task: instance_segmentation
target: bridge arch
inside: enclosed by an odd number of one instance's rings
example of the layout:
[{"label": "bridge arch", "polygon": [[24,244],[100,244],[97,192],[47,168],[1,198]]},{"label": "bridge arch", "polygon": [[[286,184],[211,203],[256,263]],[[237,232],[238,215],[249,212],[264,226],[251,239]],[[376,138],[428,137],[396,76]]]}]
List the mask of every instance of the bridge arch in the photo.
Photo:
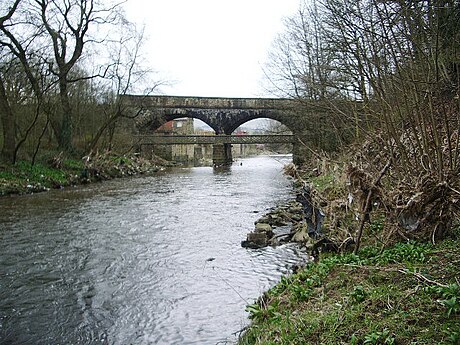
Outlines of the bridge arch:
[{"label": "bridge arch", "polygon": [[281,115],[274,112],[272,112],[265,114],[249,114],[245,117],[244,115],[237,119],[235,121],[232,125],[227,128],[225,134],[231,135],[236,129],[245,124],[251,121],[259,119],[267,119],[274,120],[283,125],[287,127],[292,133],[296,133],[296,126],[288,121]]},{"label": "bridge arch", "polygon": [[137,120],[136,123],[137,130],[141,133],[152,132],[156,130],[166,123],[180,118],[191,118],[198,119],[202,121],[211,128],[218,134],[218,125],[209,120],[206,116],[202,116],[202,114],[198,114],[194,112],[184,111],[171,113],[158,110],[144,109],[140,111],[138,122]]},{"label": "bridge arch", "polygon": [[222,134],[229,135],[235,131],[238,127],[249,121],[257,119],[270,119],[278,121],[287,127],[295,134],[298,127],[295,122],[286,117],[286,115],[281,112],[270,110],[256,110],[234,109],[145,109],[141,111],[140,118],[135,124],[140,132],[153,131],[157,129],[167,122],[180,118],[194,118],[202,121],[214,130],[217,135]]},{"label": "bridge arch", "polygon": [[247,131],[253,133],[253,135],[293,135],[293,130],[277,120],[269,118],[258,118],[243,123],[232,132],[231,135],[237,135],[238,133]]}]

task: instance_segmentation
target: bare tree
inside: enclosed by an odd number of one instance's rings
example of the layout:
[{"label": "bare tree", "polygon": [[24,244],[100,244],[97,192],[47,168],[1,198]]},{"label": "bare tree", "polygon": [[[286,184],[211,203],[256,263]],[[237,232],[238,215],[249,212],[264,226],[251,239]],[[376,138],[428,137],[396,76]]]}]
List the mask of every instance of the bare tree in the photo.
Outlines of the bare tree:
[{"label": "bare tree", "polygon": [[[324,100],[328,107],[333,127],[347,121],[354,124],[355,139],[366,140],[366,144],[359,156],[359,164],[366,167],[366,173],[378,176],[391,161],[390,175],[381,177],[390,189],[398,192],[397,196],[388,191],[386,201],[387,210],[399,210],[398,220],[407,213],[409,219],[417,219],[419,224],[435,224],[432,237],[448,227],[455,211],[454,200],[458,199],[460,158],[460,77],[460,2],[456,0],[389,1],[371,0],[315,0],[287,22],[286,30],[274,51],[275,74],[272,80],[278,89],[307,102]],[[315,127],[318,132],[325,136],[325,127]],[[345,127],[337,127],[339,134]]]},{"label": "bare tree", "polygon": [[71,72],[83,54],[90,26],[95,25],[101,21],[101,11],[95,8],[95,0],[73,0],[69,1],[47,0],[33,0],[38,8],[41,21],[45,28],[52,46],[53,52],[53,60],[48,61],[49,67],[51,71],[57,78],[60,99],[61,113],[60,125],[58,135],[59,146],[68,153],[73,151],[72,139],[73,127],[72,121],[73,113],[70,100],[69,91],[69,84],[72,82],[70,78]]},{"label": "bare tree", "polygon": [[3,147],[1,153],[1,160],[5,161],[10,163],[14,161],[14,153],[16,145],[15,134],[15,125],[13,112],[10,105],[8,100],[4,81],[2,76],[0,72],[0,114],[3,127],[3,136],[4,140]]},{"label": "bare tree", "polygon": [[324,46],[324,41],[322,37],[322,31],[321,16],[314,0],[310,6],[304,4],[294,16],[285,19],[285,31],[277,37],[270,55],[270,61],[264,70],[274,91],[284,97],[296,98],[304,101],[309,100],[317,100],[332,96],[331,89],[328,89],[328,81],[331,77],[329,66],[331,58]]},{"label": "bare tree", "polygon": [[[0,160],[8,162],[14,162],[14,154],[16,146],[15,131],[15,125],[14,114],[12,110],[8,99],[4,79],[0,70],[0,116],[2,123],[3,135],[4,141],[2,150],[0,156]],[[21,0],[15,0],[8,9],[4,15],[0,15],[0,28],[4,27],[6,22],[12,17],[18,6]]]},{"label": "bare tree", "polygon": [[8,48],[22,63],[40,104],[43,102],[44,85],[41,84],[41,77],[34,74],[30,61],[32,56],[40,57],[42,66],[46,66],[55,79],[51,84],[46,86],[46,91],[53,91],[55,84],[59,99],[58,115],[50,117],[54,129],[61,149],[68,152],[73,152],[73,111],[70,93],[70,86],[81,78],[85,79],[92,78],[98,75],[87,75],[76,77],[75,68],[84,55],[86,44],[91,43],[96,44],[105,41],[103,36],[96,42],[97,29],[104,25],[116,21],[118,14],[116,5],[109,8],[105,8],[95,0],[33,0],[19,3],[23,5],[17,16],[10,15],[1,28],[3,34],[2,45]]},{"label": "bare tree", "polygon": [[[108,134],[108,149],[112,147],[113,136],[117,122],[122,118],[132,119],[138,116],[139,112],[132,113],[127,110],[122,96],[131,93],[141,92],[145,95],[148,95],[155,91],[159,86],[166,84],[164,80],[152,80],[153,72],[150,68],[146,68],[143,59],[141,51],[143,42],[145,41],[143,29],[139,31],[136,26],[125,20],[116,28],[112,32],[111,44],[105,46],[108,53],[106,66],[109,66],[105,75],[104,80],[106,87],[102,90],[106,90],[103,95],[104,103],[102,108],[105,118],[95,134],[89,146],[89,153],[95,152],[99,146],[101,139],[104,134]],[[138,89],[140,84],[143,89]]]}]

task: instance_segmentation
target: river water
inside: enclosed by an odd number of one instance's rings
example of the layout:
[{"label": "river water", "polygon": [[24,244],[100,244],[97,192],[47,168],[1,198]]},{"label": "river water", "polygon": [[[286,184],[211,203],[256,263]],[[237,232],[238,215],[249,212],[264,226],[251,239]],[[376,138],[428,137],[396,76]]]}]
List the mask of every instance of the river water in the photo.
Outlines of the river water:
[{"label": "river water", "polygon": [[248,324],[245,306],[278,281],[292,265],[305,258],[295,245],[256,250],[241,248],[240,243],[254,227],[254,221],[267,209],[290,197],[290,182],[282,173],[282,168],[291,158],[284,156],[260,156],[239,161],[227,171],[216,171],[208,167],[180,169],[153,176],[114,180],[102,183],[21,197],[0,198],[0,344],[204,344],[231,343],[236,340],[236,333]]}]

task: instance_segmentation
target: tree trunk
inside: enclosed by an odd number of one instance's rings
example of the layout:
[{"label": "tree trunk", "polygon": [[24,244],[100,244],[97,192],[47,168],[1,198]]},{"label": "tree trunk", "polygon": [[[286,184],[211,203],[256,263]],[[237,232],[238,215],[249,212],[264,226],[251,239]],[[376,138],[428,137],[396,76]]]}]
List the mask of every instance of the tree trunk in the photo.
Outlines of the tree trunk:
[{"label": "tree trunk", "polygon": [[73,153],[72,136],[73,129],[72,122],[72,109],[70,103],[67,87],[67,81],[65,80],[65,76],[60,78],[59,84],[60,94],[60,98],[62,110],[62,121],[59,139],[59,145],[62,150],[68,153]]},{"label": "tree trunk", "polygon": [[15,163],[15,148],[16,144],[15,133],[15,121],[13,112],[7,98],[6,92],[3,80],[0,75],[0,114],[2,123],[3,131],[3,135],[4,141],[2,150],[0,156],[1,160],[8,163]]},{"label": "tree trunk", "polygon": [[89,154],[91,154],[95,151],[96,151],[99,141],[103,134],[111,124],[115,121],[120,117],[120,113],[117,110],[117,112],[108,118],[98,130],[89,147]]}]

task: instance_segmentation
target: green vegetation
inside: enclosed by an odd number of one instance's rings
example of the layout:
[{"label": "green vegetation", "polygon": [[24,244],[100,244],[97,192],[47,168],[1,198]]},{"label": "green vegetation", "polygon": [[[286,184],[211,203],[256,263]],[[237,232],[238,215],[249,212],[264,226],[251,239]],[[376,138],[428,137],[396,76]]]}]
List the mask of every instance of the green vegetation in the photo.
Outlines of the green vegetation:
[{"label": "green vegetation", "polygon": [[444,241],[436,246],[416,242],[399,243],[385,250],[375,247],[364,247],[358,254],[324,255],[318,263],[311,263],[294,275],[282,278],[281,282],[262,296],[256,303],[247,307],[252,323],[240,340],[239,344],[422,344],[460,344],[460,288],[458,280],[460,269],[460,239]]},{"label": "green vegetation", "polygon": [[315,189],[321,192],[333,187],[337,187],[335,181],[336,183],[336,177],[332,174],[323,174],[316,177],[313,182],[313,185]]},{"label": "green vegetation", "polygon": [[66,160],[62,168],[54,168],[50,166],[39,163],[33,165],[25,161],[19,161],[16,165],[3,168],[0,172],[0,195],[43,191],[52,188],[57,188],[75,183],[77,179],[80,175],[84,168],[82,162],[70,160]]},{"label": "green vegetation", "polygon": [[52,188],[61,188],[67,186],[120,177],[159,171],[159,166],[167,163],[159,159],[155,160],[146,160],[136,156],[122,156],[111,154],[102,154],[83,160],[78,160],[65,158],[60,155],[52,158],[47,161],[33,164],[27,161],[21,161],[14,165],[0,166],[0,195],[34,193],[48,190]]}]

